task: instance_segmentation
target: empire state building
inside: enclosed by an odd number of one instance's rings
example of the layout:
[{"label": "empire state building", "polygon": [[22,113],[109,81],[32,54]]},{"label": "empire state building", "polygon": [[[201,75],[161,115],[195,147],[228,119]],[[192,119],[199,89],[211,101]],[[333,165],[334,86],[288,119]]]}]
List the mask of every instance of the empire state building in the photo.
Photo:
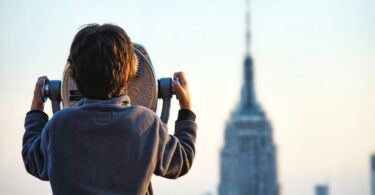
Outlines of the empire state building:
[{"label": "empire state building", "polygon": [[246,24],[246,55],[244,60],[243,81],[241,92],[241,99],[236,109],[231,115],[226,124],[224,137],[225,142],[220,154],[221,161],[220,166],[220,174],[219,195],[279,195],[279,189],[277,180],[276,149],[273,142],[272,129],[270,122],[261,107],[257,102],[254,87],[253,61],[249,51],[250,43],[249,16],[248,1],[247,1]]}]

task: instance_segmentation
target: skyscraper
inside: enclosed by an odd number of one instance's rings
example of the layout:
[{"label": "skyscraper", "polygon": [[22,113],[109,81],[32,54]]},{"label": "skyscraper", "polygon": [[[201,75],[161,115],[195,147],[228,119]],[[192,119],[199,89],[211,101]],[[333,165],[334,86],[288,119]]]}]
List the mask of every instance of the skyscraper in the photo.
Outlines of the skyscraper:
[{"label": "skyscraper", "polygon": [[371,188],[372,195],[375,195],[375,155],[374,153],[371,157],[371,187],[372,189]]},{"label": "skyscraper", "polygon": [[327,185],[317,185],[315,188],[315,194],[318,195],[328,195],[329,192],[328,187]]},{"label": "skyscraper", "polygon": [[279,190],[277,182],[276,157],[276,151],[272,136],[272,127],[265,113],[257,103],[254,89],[253,68],[253,62],[250,53],[249,7],[249,2],[247,1],[246,24],[246,54],[244,64],[243,84],[241,92],[241,100],[235,111],[231,115],[229,120],[226,124],[225,131],[225,144],[221,151],[219,195],[279,195]]}]

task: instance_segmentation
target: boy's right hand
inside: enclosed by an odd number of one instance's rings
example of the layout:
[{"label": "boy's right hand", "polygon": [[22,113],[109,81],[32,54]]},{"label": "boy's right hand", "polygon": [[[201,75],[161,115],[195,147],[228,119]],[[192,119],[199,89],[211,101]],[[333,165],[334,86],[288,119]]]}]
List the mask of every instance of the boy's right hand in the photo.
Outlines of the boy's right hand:
[{"label": "boy's right hand", "polygon": [[31,107],[30,110],[36,110],[43,111],[44,109],[44,104],[42,96],[43,96],[41,90],[45,82],[49,80],[47,76],[43,76],[39,77],[35,85],[34,94]]},{"label": "boy's right hand", "polygon": [[[178,98],[180,107],[182,109],[187,109],[191,110],[191,103],[190,96],[189,94],[187,81],[185,76],[183,72],[175,72],[173,78],[173,86],[175,90],[177,98]],[[177,78],[179,79],[176,79]]]}]

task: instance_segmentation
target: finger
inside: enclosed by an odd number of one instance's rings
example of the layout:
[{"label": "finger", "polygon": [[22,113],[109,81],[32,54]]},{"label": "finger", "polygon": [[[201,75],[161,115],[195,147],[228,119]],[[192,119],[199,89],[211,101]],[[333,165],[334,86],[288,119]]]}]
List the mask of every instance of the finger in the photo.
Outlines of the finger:
[{"label": "finger", "polygon": [[182,86],[186,86],[187,84],[187,82],[185,74],[182,72],[176,72],[174,75],[174,79],[175,81],[177,76],[179,79],[179,81]]},{"label": "finger", "polygon": [[42,85],[46,82],[44,81],[48,81],[49,80],[47,76],[42,76],[38,78],[36,85]]},{"label": "finger", "polygon": [[175,72],[173,75],[173,79],[175,80],[178,76],[179,78],[182,72],[180,71],[181,72]]},{"label": "finger", "polygon": [[178,100],[181,94],[181,88],[182,88],[178,81],[173,80],[172,83],[172,91],[173,89],[175,96],[176,94],[176,97]]},{"label": "finger", "polygon": [[184,89],[179,82],[174,81],[174,85],[175,91],[177,96],[180,96],[184,91]]},{"label": "finger", "polygon": [[175,89],[179,88],[183,89],[181,85],[178,81],[174,80],[173,81],[173,87],[175,87]]},{"label": "finger", "polygon": [[48,79],[48,77],[46,76],[41,76],[37,78],[39,79],[37,80],[42,79]]},{"label": "finger", "polygon": [[45,80],[49,77],[45,76],[42,76],[38,78],[37,82],[40,82]]}]

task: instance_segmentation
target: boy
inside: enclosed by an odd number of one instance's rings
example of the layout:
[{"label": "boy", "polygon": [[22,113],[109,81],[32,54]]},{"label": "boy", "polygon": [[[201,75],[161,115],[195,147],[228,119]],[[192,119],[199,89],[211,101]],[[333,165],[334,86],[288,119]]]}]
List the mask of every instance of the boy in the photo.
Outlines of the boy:
[{"label": "boy", "polygon": [[187,173],[191,167],[195,152],[196,129],[195,115],[191,110],[191,105],[187,82],[182,72],[175,73],[174,78],[179,77],[179,82],[175,81],[173,83],[180,106],[174,135],[169,135],[166,126],[154,112],[144,107],[130,105],[129,99],[126,93],[127,83],[136,75],[136,64],[132,43],[124,30],[117,26],[108,24],[100,25],[86,25],[76,34],[70,49],[69,61],[72,66],[72,76],[81,92],[86,98],[79,102],[78,107],[65,109],[58,112],[49,120],[47,115],[43,112],[44,107],[40,90],[47,77],[40,77],[36,84],[31,109],[26,116],[22,155],[26,169],[29,173],[42,180],[49,180],[54,194],[83,194],[152,194],[150,182],[153,174],[168,178],[177,178]]}]

